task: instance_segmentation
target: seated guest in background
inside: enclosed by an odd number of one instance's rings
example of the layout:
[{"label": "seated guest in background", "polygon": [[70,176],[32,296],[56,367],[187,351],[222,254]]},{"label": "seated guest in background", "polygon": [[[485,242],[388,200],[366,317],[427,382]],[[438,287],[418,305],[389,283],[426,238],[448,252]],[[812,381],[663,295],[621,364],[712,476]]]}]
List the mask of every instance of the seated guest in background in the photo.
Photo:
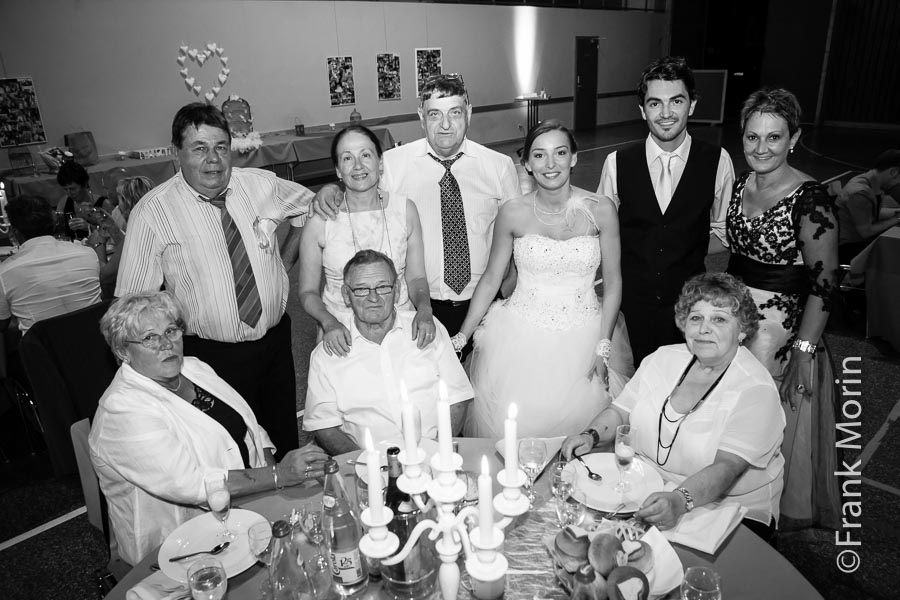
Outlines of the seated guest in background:
[{"label": "seated guest in background", "polygon": [[[422,231],[415,205],[407,197],[379,189],[382,149],[378,139],[367,127],[352,125],[339,132],[332,142],[331,155],[339,180],[344,182],[345,190],[338,214],[333,221],[314,215],[303,228],[300,251],[300,300],[304,310],[318,322],[324,339],[323,347],[326,353],[346,356],[352,343],[348,327],[354,316],[342,298],[343,270],[348,260],[362,249],[373,249],[388,256],[398,269],[397,310],[416,312],[409,334],[417,340],[420,348],[434,340],[435,330],[425,269]],[[320,294],[323,269],[325,278],[325,288]]]},{"label": "seated guest in background", "polygon": [[184,320],[180,304],[168,292],[149,292],[125,296],[115,301],[101,320],[101,331],[114,354],[123,363],[100,401],[89,436],[91,459],[108,502],[110,519],[120,555],[130,565],[140,561],[178,526],[202,512],[200,506],[207,502],[204,478],[227,473],[227,486],[233,497],[289,486],[322,476],[326,455],[314,444],[288,452],[279,463],[274,460],[274,445],[243,398],[202,361],[183,355]]},{"label": "seated guest in background", "polygon": [[900,225],[900,209],[884,206],[885,192],[900,184],[900,150],[887,150],[876,158],[874,168],[851,179],[844,187],[836,200],[840,226],[839,259],[841,263],[847,264],[880,234],[894,226]]},{"label": "seated guest in background", "polygon": [[6,209],[12,231],[20,243],[19,251],[0,263],[0,329],[7,329],[12,316],[17,317],[19,330],[24,334],[35,322],[83,308],[99,302],[101,298],[99,275],[100,266],[95,251],[83,246],[53,239],[54,221],[53,209],[44,199],[33,196],[19,196],[9,201]]},{"label": "seated guest in background", "polygon": [[339,454],[357,449],[362,445],[364,428],[370,429],[374,440],[399,439],[402,435],[400,416],[400,384],[405,383],[409,400],[421,413],[421,436],[432,440],[437,437],[436,401],[438,397],[438,382],[443,381],[447,388],[447,399],[451,404],[452,433],[457,434],[462,426],[466,406],[473,397],[473,390],[454,352],[446,329],[436,320],[436,340],[421,349],[409,332],[416,313],[395,310],[400,288],[395,268],[389,257],[372,250],[362,250],[351,258],[344,268],[342,293],[345,304],[351,308],[353,315],[349,328],[352,342],[349,353],[344,358],[325,351],[323,342],[316,347],[311,355],[304,429],[315,433],[317,442],[330,454]]},{"label": "seated guest in background", "polygon": [[566,438],[561,448],[566,459],[589,452],[596,445],[614,443],[617,425],[629,424],[636,428],[635,451],[660,473],[664,480],[680,486],[672,492],[655,492],[646,498],[636,516],[662,529],[675,527],[682,515],[696,507],[723,500],[736,501],[748,509],[745,524],[768,540],[778,519],[784,462],[780,452],[785,421],[776,386],[767,370],[743,345],[758,331],[759,315],[751,294],[739,280],[725,273],[709,273],[696,276],[685,284],[675,306],[675,320],[687,344],[663,346],[646,358],[616,400],[592,422],[584,433]]},{"label": "seated guest in background", "polygon": [[89,223],[85,218],[89,209],[96,207],[102,208],[108,212],[112,211],[114,207],[105,196],[95,196],[90,189],[89,175],[83,166],[73,161],[67,161],[61,165],[57,175],[57,181],[66,194],[58,203],[56,208],[57,218],[57,232],[67,233],[70,238],[81,239],[86,238],[90,231]]}]

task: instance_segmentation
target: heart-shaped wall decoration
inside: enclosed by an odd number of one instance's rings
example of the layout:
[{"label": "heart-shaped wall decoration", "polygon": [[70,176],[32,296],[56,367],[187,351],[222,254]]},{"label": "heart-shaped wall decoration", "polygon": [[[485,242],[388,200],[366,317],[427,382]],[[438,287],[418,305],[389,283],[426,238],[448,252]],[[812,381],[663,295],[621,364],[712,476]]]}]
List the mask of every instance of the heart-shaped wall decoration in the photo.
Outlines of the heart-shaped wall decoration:
[{"label": "heart-shaped wall decoration", "polygon": [[[187,89],[197,96],[203,96],[208,103],[212,103],[221,91],[228,79],[231,69],[227,68],[228,57],[224,55],[224,49],[215,42],[205,44],[204,49],[190,48],[186,45],[179,46],[179,53],[176,60],[180,66],[179,74],[183,79]],[[205,93],[196,76],[192,76],[186,63],[188,58],[197,63],[198,67],[202,68],[208,59],[211,63],[214,57],[218,57],[221,67],[212,84]]]}]

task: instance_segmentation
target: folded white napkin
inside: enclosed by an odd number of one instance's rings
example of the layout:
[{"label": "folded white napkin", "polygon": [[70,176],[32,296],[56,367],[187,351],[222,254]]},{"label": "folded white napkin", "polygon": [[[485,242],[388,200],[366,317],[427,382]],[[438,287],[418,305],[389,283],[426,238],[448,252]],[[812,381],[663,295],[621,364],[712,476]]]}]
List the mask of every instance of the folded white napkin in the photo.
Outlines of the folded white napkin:
[{"label": "folded white napkin", "polygon": [[190,593],[187,585],[176,581],[170,578],[161,571],[152,574],[127,591],[126,594],[126,600],[173,600],[176,598],[181,598]]},{"label": "folded white napkin", "polygon": [[724,502],[720,504],[711,504],[698,507],[682,516],[675,528],[661,532],[669,541],[693,548],[709,554],[714,554],[721,544],[740,523],[747,512],[746,508],[735,502]]},{"label": "folded white napkin", "polygon": [[640,539],[653,548],[653,568],[648,575],[648,579],[651,588],[650,592],[653,597],[663,596],[673,589],[679,586],[684,576],[683,566],[673,547],[656,527],[650,527]]}]

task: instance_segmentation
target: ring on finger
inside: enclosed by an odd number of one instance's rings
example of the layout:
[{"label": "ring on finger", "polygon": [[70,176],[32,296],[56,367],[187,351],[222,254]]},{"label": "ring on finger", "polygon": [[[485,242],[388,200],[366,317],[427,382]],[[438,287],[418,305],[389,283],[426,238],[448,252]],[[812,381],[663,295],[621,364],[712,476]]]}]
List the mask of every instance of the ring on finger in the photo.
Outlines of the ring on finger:
[{"label": "ring on finger", "polygon": [[805,392],[806,391],[806,387],[802,384],[798,384],[796,387],[797,392],[801,393],[801,394]]}]

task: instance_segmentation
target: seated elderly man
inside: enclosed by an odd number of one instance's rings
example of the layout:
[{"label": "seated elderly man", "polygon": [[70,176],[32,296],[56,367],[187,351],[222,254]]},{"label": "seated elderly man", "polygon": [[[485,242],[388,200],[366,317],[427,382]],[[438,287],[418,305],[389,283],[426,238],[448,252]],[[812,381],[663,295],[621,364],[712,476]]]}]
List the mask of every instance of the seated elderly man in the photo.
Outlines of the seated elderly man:
[{"label": "seated elderly man", "polygon": [[900,225],[900,210],[890,201],[884,202],[891,197],[884,193],[896,189],[900,182],[900,150],[887,150],[876,158],[874,168],[851,179],[844,187],[836,201],[840,222],[839,260],[843,263],[848,263],[880,234],[894,226]]},{"label": "seated elderly man", "polygon": [[372,250],[361,250],[348,261],[343,271],[342,297],[355,315],[350,329],[351,347],[348,356],[327,355],[321,342],[311,354],[307,400],[303,428],[314,433],[318,443],[327,453],[335,455],[361,448],[365,429],[369,428],[375,441],[402,437],[400,413],[400,385],[405,382],[409,400],[420,411],[422,438],[437,438],[437,416],[438,382],[443,381],[446,386],[454,435],[458,433],[464,421],[466,405],[473,398],[473,390],[453,350],[447,330],[437,320],[435,342],[419,350],[412,329],[413,312],[398,312],[395,307],[398,290],[396,270],[390,257]]}]

